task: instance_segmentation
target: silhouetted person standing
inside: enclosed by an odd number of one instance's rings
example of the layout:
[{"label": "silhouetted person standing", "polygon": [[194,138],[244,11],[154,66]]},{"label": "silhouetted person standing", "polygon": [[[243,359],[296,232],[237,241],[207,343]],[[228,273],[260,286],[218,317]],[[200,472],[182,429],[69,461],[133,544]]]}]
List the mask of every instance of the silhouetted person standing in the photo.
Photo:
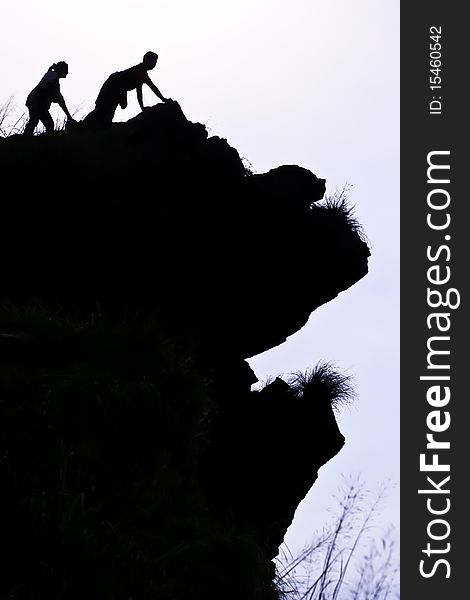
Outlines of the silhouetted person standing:
[{"label": "silhouetted person standing", "polygon": [[29,94],[26,101],[26,105],[29,110],[29,121],[26,126],[24,132],[25,135],[32,135],[36,127],[41,120],[47,133],[54,132],[54,123],[49,111],[50,107],[52,103],[58,103],[66,115],[68,120],[74,121],[66,105],[60,89],[59,79],[67,77],[68,71],[68,64],[62,60],[50,66],[47,72],[36,87]]},{"label": "silhouetted person standing", "polygon": [[144,55],[142,62],[123,71],[112,73],[102,86],[95,103],[95,108],[84,120],[85,123],[92,123],[98,126],[105,126],[111,124],[118,106],[124,109],[127,107],[127,92],[135,89],[140,109],[144,110],[142,91],[143,84],[147,84],[160,100],[164,102],[167,100],[153,83],[147,72],[155,67],[159,56],[155,53],[150,51]]}]

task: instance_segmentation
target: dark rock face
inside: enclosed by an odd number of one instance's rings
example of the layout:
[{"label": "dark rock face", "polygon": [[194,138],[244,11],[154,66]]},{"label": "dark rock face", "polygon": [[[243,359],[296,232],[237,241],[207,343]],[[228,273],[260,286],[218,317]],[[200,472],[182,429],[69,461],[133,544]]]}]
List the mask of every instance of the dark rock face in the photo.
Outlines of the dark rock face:
[{"label": "dark rock face", "polygon": [[249,390],[256,377],[243,359],[278,345],[304,325],[313,310],[343,292],[367,273],[368,248],[344,210],[321,205],[326,183],[304,168],[287,164],[260,175],[249,174],[235,149],[223,139],[208,136],[204,125],[189,123],[177,103],[169,102],[147,110],[130,121],[99,132],[77,131],[27,140],[17,137],[0,141],[0,161],[12,187],[3,193],[0,229],[0,355],[2,440],[0,470],[3,489],[9,489],[0,506],[10,558],[2,594],[15,593],[9,597],[205,598],[275,598],[270,559],[274,557],[297,506],[316,479],[318,468],[336,454],[344,443],[331,408],[332,395],[319,384],[299,392],[278,378],[258,393]]}]

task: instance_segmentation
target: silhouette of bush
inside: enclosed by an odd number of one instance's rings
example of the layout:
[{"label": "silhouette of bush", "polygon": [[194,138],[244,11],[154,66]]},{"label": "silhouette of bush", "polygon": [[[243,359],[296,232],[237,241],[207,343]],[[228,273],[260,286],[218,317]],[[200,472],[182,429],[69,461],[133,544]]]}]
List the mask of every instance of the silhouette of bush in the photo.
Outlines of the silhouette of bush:
[{"label": "silhouette of bush", "polygon": [[392,529],[385,530],[378,536],[373,532],[381,529],[376,525],[378,513],[387,491],[386,484],[380,487],[376,496],[370,502],[371,492],[366,491],[364,483],[357,478],[346,481],[337,499],[338,505],[337,514],[334,520],[315,536],[314,540],[295,556],[290,553],[287,547],[283,548],[277,560],[276,584],[279,590],[281,599],[298,600],[385,600],[389,598],[399,598],[398,583],[398,566]]},{"label": "silhouette of bush", "polygon": [[352,186],[349,184],[345,184],[341,190],[337,190],[331,195],[325,196],[324,201],[320,206],[323,208],[328,209],[330,216],[335,217],[340,221],[346,223],[350,230],[357,234],[363,241],[367,241],[367,237],[361,224],[355,216],[354,211],[355,207],[351,203],[348,196]]},{"label": "silhouette of bush", "polygon": [[0,107],[0,137],[10,137],[8,136],[19,134],[23,132],[26,121],[26,114],[23,110],[20,114],[13,101],[13,95]]},{"label": "silhouette of bush", "polygon": [[294,394],[299,397],[312,398],[314,401],[327,400],[336,411],[340,407],[353,401],[356,396],[351,377],[340,372],[334,369],[333,363],[323,362],[319,362],[314,368],[310,369],[303,373],[299,372],[295,373],[287,380]]}]

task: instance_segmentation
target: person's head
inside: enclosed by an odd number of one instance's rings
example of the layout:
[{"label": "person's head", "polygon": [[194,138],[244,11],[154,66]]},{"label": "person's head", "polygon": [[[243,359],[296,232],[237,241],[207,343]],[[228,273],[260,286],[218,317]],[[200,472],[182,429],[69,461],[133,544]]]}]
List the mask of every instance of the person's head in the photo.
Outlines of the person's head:
[{"label": "person's head", "polygon": [[60,61],[54,64],[49,68],[53,70],[58,74],[59,78],[63,78],[67,76],[68,72],[68,64],[64,61]]},{"label": "person's head", "polygon": [[154,68],[156,65],[158,59],[158,55],[155,52],[149,51],[144,54],[144,55],[142,63],[144,66],[146,70],[150,70]]}]

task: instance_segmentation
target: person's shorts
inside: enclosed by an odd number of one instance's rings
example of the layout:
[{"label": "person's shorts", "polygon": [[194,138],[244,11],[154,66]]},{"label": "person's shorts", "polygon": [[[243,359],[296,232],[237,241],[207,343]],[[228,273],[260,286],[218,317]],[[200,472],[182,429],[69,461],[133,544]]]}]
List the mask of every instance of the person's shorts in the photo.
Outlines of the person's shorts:
[{"label": "person's shorts", "polygon": [[118,105],[123,109],[127,107],[127,90],[123,89],[122,84],[120,80],[119,73],[115,73],[110,75],[103,85],[99,93],[95,105],[99,108],[117,107]]}]

